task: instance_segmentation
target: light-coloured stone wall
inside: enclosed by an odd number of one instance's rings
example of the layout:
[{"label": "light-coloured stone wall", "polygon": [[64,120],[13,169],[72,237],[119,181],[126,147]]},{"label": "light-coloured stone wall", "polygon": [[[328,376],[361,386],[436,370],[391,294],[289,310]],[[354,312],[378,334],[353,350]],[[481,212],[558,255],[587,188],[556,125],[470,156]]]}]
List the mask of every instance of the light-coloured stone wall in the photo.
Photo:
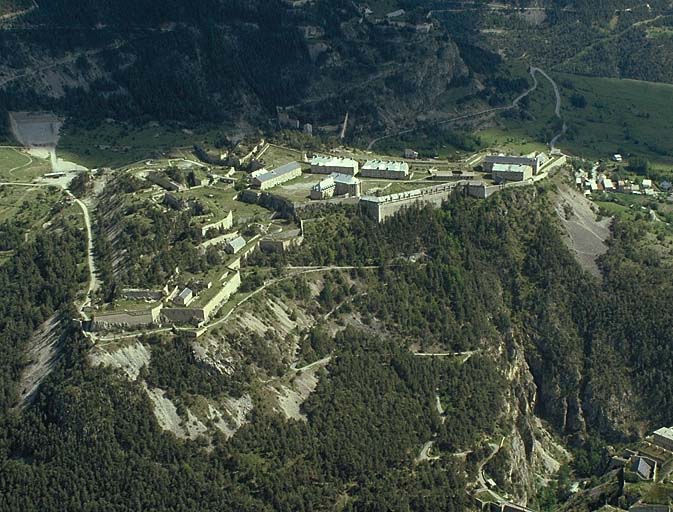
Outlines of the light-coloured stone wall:
[{"label": "light-coloured stone wall", "polygon": [[203,313],[206,320],[208,319],[219,310],[222,305],[240,288],[241,283],[240,272],[236,271],[226,278],[222,285],[221,289],[203,308]]},{"label": "light-coloured stone wall", "polygon": [[146,326],[158,323],[163,305],[160,304],[154,307],[145,310],[135,311],[118,311],[100,314],[95,314],[92,323],[93,330],[101,330],[118,328],[122,329]]},{"label": "light-coloured stone wall", "polygon": [[202,236],[206,236],[210,230],[229,229],[233,226],[233,213],[231,210],[224,218],[219,221],[206,225],[201,228],[201,232]]}]

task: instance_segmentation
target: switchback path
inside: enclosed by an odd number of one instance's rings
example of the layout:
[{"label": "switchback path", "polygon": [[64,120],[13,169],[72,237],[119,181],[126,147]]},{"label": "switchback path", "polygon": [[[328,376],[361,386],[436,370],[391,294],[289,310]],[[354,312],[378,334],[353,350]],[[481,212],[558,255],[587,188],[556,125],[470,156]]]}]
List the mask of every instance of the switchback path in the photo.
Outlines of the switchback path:
[{"label": "switchback path", "polygon": [[25,163],[15,167],[9,170],[8,173],[10,177],[14,178],[14,172],[22,169],[29,166],[33,164],[33,159],[30,155],[20,151],[19,150],[15,148],[10,148],[14,151],[21,156],[22,156],[28,159],[29,160]]},{"label": "switchback path", "polygon": [[557,83],[543,70],[536,67],[531,67],[530,72],[533,77],[535,73],[539,73],[551,83],[554,91],[556,100],[555,109],[555,114],[563,123],[561,131],[553,137],[549,143],[550,149],[554,151],[556,142],[567,132],[567,125],[563,119],[560,112],[561,106],[561,96]]},{"label": "switchback path", "polygon": [[[538,82],[534,72],[543,71],[538,68],[531,68],[530,73],[533,79],[533,85],[513,100],[510,105],[499,107],[495,107],[475,112],[468,113],[433,123],[429,126],[439,126],[463,120],[505,111],[517,108],[521,100],[537,89]],[[417,125],[416,127],[407,129],[394,133],[381,136],[370,141],[367,150],[371,150],[375,144],[383,140],[414,132],[421,128]]]}]

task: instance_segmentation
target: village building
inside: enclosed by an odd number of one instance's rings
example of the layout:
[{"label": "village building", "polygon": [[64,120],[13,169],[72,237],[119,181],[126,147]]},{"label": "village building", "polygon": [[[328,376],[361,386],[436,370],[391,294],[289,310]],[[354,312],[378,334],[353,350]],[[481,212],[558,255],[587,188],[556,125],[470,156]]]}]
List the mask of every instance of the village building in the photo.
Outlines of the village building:
[{"label": "village building", "polygon": [[267,190],[281,184],[300,176],[302,173],[301,165],[297,162],[291,162],[261,175],[254,177],[252,181],[253,186],[262,190]]},{"label": "village building", "polygon": [[301,229],[293,229],[295,230],[284,231],[280,233],[275,233],[261,239],[259,247],[262,252],[269,253],[281,253],[293,247],[301,245],[303,242],[303,235]]},{"label": "village building", "polygon": [[360,172],[361,176],[374,178],[389,179],[407,179],[409,176],[409,164],[405,162],[394,161],[368,160],[362,167]]},{"label": "village building", "polygon": [[247,242],[245,240],[241,235],[237,237],[229,240],[224,244],[224,248],[227,253],[233,254],[237,253],[244,248]]},{"label": "village building", "polygon": [[650,480],[654,479],[656,470],[657,462],[649,458],[640,456],[636,456],[631,459],[631,470],[637,474],[640,479],[645,480]]},{"label": "village building", "polygon": [[494,163],[491,168],[492,179],[498,184],[509,182],[519,182],[528,180],[533,177],[533,166],[525,164],[501,163]]},{"label": "village building", "polygon": [[314,185],[311,189],[310,194],[310,198],[314,200],[318,200],[330,198],[334,195],[336,186],[333,178],[331,176],[324,179]]},{"label": "village building", "polygon": [[404,157],[408,159],[418,159],[419,157],[419,153],[413,149],[407,148],[404,152]]},{"label": "village building", "polygon": [[406,10],[402,9],[397,9],[386,14],[386,18],[390,19],[400,17],[404,15]]},{"label": "village building", "polygon": [[277,118],[278,124],[280,128],[285,128],[300,129],[300,121],[297,119],[291,118],[288,112],[280,107],[277,107]]},{"label": "village building", "polygon": [[352,159],[343,157],[321,156],[317,155],[312,158],[310,162],[311,168],[311,173],[318,174],[330,174],[335,173],[352,175],[353,176],[357,174],[359,170],[359,163]]}]

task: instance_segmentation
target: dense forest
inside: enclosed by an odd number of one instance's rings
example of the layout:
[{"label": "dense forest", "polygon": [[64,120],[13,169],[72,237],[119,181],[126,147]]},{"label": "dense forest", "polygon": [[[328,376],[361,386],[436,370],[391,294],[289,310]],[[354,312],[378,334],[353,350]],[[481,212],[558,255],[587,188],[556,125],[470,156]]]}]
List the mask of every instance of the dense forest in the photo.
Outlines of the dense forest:
[{"label": "dense forest", "polygon": [[[322,510],[338,505],[345,510],[464,510],[469,504],[465,489],[472,480],[486,441],[508,431],[512,404],[505,371],[523,351],[539,395],[535,411],[580,451],[583,439],[590,440],[574,469],[581,475],[593,470],[586,461],[597,438],[626,439],[636,421],[672,422],[667,371],[670,362],[671,326],[660,313],[673,297],[671,284],[658,278],[666,265],[640,244],[641,229],[617,223],[611,248],[601,263],[606,278],[602,283],[583,273],[564,245],[551,204],[551,186],[508,191],[483,202],[456,196],[441,209],[409,209],[379,226],[353,209],[340,207],[326,213],[324,223],[307,223],[305,245],[282,257],[257,256],[249,265],[319,264],[380,265],[379,270],[354,270],[348,279],[336,276],[325,281],[317,301],[326,311],[347,300],[351,312],[376,331],[350,326],[333,336],[316,326],[300,349],[305,362],[331,354],[328,368],[319,372],[318,386],[301,408],[306,420],[286,420],[261,403],[256,403],[249,420],[230,440],[221,435],[186,442],[161,431],[142,386],[146,384],[168,390],[172,396],[236,396],[255,384],[254,373],[224,378],[216,369],[195,359],[188,339],[177,337],[149,340],[153,358],[134,383],[111,370],[87,364],[88,343],[72,323],[63,339],[60,359],[27,408],[12,411],[23,341],[44,318],[61,308],[66,326],[75,313],[67,308],[82,271],[65,256],[82,254],[83,242],[77,233],[62,232],[57,246],[47,235],[26,248],[26,258],[0,268],[5,289],[13,290],[3,309],[3,393],[0,488],[0,509],[47,510]],[[635,409],[618,424],[609,406],[626,390],[636,390]],[[468,358],[414,358],[409,346],[474,352]],[[432,439],[441,458],[430,463],[415,463],[419,448]],[[300,280],[291,287],[293,297],[312,299]],[[472,449],[476,455],[461,461],[450,454]],[[445,412],[440,416],[434,401],[441,400]]]},{"label": "dense forest", "polygon": [[5,411],[16,404],[17,386],[21,369],[25,363],[23,352],[27,341],[38,326],[59,310],[67,307],[74,297],[85,277],[79,264],[84,254],[84,240],[80,232],[71,226],[62,225],[56,231],[40,234],[33,242],[14,244],[15,253],[7,263],[0,266],[0,285],[3,291],[0,295],[0,338],[2,345],[0,352],[0,410]]}]

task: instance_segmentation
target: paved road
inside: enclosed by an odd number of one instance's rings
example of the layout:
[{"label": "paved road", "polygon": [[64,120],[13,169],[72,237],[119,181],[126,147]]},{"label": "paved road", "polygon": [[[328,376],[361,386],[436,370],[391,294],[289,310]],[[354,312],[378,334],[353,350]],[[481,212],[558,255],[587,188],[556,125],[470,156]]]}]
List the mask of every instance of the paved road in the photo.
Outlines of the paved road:
[{"label": "paved road", "polygon": [[317,366],[326,366],[331,360],[333,356],[328,356],[309,364],[299,368],[295,368],[295,363],[292,364],[290,368],[292,370],[295,372],[305,372]]},{"label": "paved road", "polygon": [[49,183],[35,183],[13,182],[0,182],[0,186],[6,185],[7,186],[14,186],[37,187],[54,187],[58,188],[58,185]]},{"label": "paved road", "polygon": [[477,349],[472,351],[452,352],[417,352],[413,353],[414,356],[429,357],[447,357],[466,356],[470,356],[477,352]]},{"label": "paved road", "polygon": [[502,447],[506,438],[503,436],[499,444],[492,443],[489,445],[492,449],[491,453],[483,460],[479,464],[477,472],[477,480],[479,485],[481,489],[486,490],[492,493],[494,497],[502,502],[506,502],[509,501],[492,490],[487,486],[483,471],[484,466],[497,454]]}]

